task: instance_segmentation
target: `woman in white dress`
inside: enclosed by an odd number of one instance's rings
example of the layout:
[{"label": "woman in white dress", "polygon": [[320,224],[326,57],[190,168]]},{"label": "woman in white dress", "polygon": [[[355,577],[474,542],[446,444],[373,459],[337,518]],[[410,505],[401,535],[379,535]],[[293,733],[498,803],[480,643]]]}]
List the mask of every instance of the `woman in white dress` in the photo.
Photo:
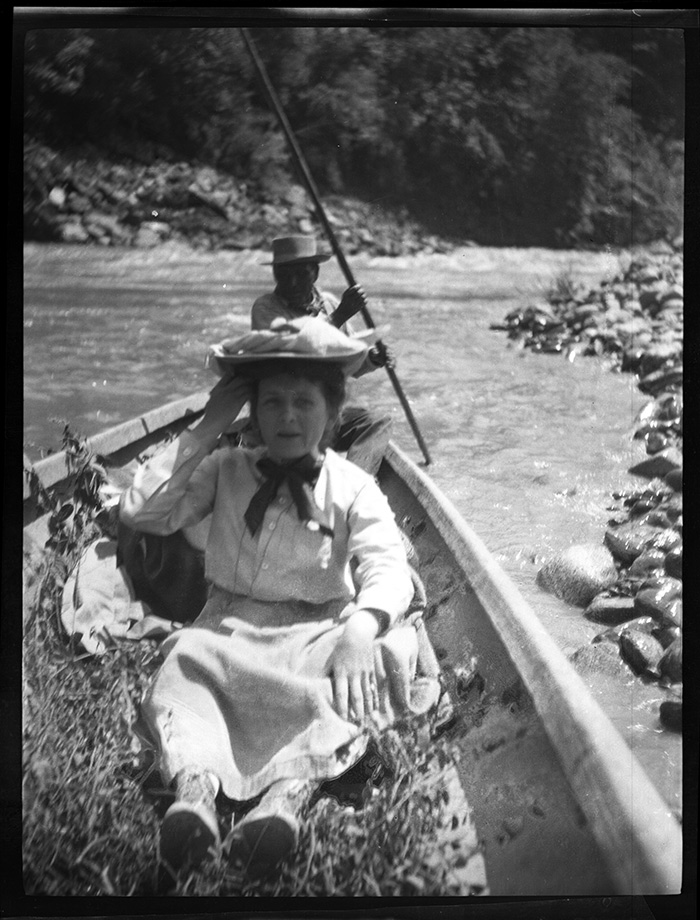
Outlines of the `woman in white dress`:
[{"label": "woman in white dress", "polygon": [[[401,619],[412,601],[413,585],[402,539],[387,501],[372,477],[325,446],[342,407],[346,377],[365,359],[367,343],[347,336],[320,319],[305,319],[250,333],[212,348],[209,361],[221,377],[211,393],[201,421],[144,464],[121,502],[120,517],[127,526],[149,533],[168,535],[211,516],[205,555],[208,600],[194,623],[165,640],[163,663],[142,703],[142,731],[157,753],[162,776],[175,787],[176,801],[166,813],[161,831],[161,859],[175,872],[198,863],[221,842],[215,800],[217,793],[242,803],[265,793],[234,829],[233,851],[255,872],[276,864],[298,843],[298,826],[294,802],[311,783],[339,776],[361,757],[366,747],[368,719],[380,727],[407,713],[429,709],[437,695],[434,679],[416,677],[416,628]],[[254,449],[224,446],[213,449],[248,401],[263,445]]]}]

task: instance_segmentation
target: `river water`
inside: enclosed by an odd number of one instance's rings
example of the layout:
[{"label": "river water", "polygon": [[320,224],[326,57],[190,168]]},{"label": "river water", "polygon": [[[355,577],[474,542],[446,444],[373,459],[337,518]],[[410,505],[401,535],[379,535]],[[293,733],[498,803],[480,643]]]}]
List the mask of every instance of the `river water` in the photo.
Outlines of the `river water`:
[{"label": "river water", "polygon": [[[646,403],[631,375],[615,373],[603,360],[536,353],[511,346],[505,333],[489,329],[512,309],[542,301],[545,288],[558,276],[567,275],[593,286],[621,271],[620,258],[614,254],[467,247],[450,254],[389,258],[352,257],[352,270],[368,295],[372,316],[397,358],[397,373],[432,457],[429,473],[487,545],[566,654],[589,641],[599,629],[583,620],[581,612],[540,591],[534,579],[545,558],[573,543],[602,540],[614,491],[639,484],[626,470],[644,456],[641,443],[632,439],[637,412]],[[203,363],[208,344],[247,330],[253,298],[270,288],[271,274],[261,253],[199,253],[174,245],[148,250],[29,244],[24,249],[24,449],[31,460],[59,447],[63,421],[86,436],[216,382]],[[605,711],[628,742],[673,810],[681,811],[681,738],[659,729],[657,711],[665,692],[634,679],[611,679],[598,673],[582,675]],[[423,458],[387,375],[381,370],[353,383],[353,401],[364,401],[394,416],[394,440],[419,464]],[[346,284],[335,262],[322,267],[323,286],[340,294]]]}]

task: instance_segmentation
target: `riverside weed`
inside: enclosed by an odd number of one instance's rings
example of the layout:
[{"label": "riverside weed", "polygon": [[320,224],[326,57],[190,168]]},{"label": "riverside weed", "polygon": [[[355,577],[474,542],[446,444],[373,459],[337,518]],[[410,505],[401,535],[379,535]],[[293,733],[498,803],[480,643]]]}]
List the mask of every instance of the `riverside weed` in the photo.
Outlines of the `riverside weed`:
[{"label": "riverside weed", "polygon": [[38,507],[48,513],[49,537],[36,574],[37,591],[25,617],[23,652],[23,857],[26,894],[65,895],[132,894],[149,886],[149,881],[133,868],[147,866],[157,830],[155,819],[145,810],[125,767],[133,760],[131,718],[146,681],[157,665],[157,649],[150,642],[117,644],[98,660],[81,653],[80,646],[67,640],[59,618],[64,582],[84,550],[99,535],[106,516],[98,494],[105,472],[87,446],[66,428],[62,442],[73,484],[70,500],[48,493],[32,471],[27,471],[30,488]]}]

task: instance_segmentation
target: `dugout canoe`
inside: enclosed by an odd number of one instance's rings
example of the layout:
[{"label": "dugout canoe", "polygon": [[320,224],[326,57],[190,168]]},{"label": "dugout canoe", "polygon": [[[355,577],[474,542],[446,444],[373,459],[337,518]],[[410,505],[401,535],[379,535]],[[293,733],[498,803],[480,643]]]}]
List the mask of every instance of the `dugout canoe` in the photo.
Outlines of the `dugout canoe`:
[{"label": "dugout canoe", "polygon": [[[391,443],[378,477],[399,523],[414,542],[428,599],[425,622],[454,710],[444,732],[459,751],[458,776],[480,842],[489,893],[493,896],[669,895],[681,892],[682,829],[631,751],[486,546],[427,475],[395,444]],[[87,440],[92,450],[114,466],[126,464],[192,423],[200,415],[208,394],[201,393],[156,409]],[[47,521],[36,509],[25,475],[24,502],[25,565],[48,538]],[[68,493],[70,484],[65,455],[59,451],[32,466],[46,488]]]}]

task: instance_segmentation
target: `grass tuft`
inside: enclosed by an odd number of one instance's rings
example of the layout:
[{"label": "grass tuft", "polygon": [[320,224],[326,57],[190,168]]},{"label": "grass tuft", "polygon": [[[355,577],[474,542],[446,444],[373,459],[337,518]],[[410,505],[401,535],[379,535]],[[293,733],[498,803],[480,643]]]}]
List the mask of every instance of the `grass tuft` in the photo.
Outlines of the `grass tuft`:
[{"label": "grass tuft", "polygon": [[547,283],[543,285],[542,291],[545,298],[548,303],[553,305],[574,300],[586,289],[580,280],[576,278],[572,268],[570,266],[554,274]]}]

